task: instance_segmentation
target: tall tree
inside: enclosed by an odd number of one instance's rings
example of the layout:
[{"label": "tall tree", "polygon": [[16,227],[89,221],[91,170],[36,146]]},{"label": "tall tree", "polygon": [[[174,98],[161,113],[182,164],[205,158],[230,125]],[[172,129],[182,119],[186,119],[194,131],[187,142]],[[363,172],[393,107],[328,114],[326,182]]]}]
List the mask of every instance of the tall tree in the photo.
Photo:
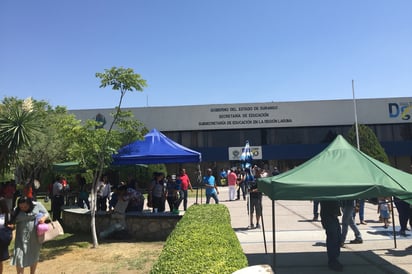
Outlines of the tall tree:
[{"label": "tall tree", "polygon": [[32,99],[30,98],[23,101],[13,97],[9,98],[5,98],[0,106],[0,171],[3,173],[10,170],[10,169],[17,161],[20,150],[26,146],[29,146],[36,133],[39,133],[39,127],[36,120],[38,116],[38,112],[34,108]]},{"label": "tall tree", "polygon": [[146,80],[142,79],[140,75],[136,73],[131,68],[113,67],[111,69],[107,69],[102,73],[96,73],[96,77],[101,80],[100,88],[110,87],[116,91],[120,91],[120,96],[118,104],[116,107],[112,123],[110,125],[108,130],[103,135],[100,145],[96,149],[97,163],[92,184],[91,197],[92,201],[91,206],[91,228],[93,240],[93,247],[97,247],[98,245],[95,222],[96,205],[97,199],[97,187],[99,180],[102,175],[104,167],[111,161],[111,156],[113,152],[113,147],[108,146],[110,140],[113,140],[112,131],[113,127],[118,121],[119,117],[121,117],[121,108],[122,102],[127,91],[143,91],[143,88],[147,86]]},{"label": "tall tree", "polygon": [[68,156],[66,152],[72,143],[67,138],[67,132],[81,123],[76,119],[74,115],[68,113],[64,107],[57,106],[55,109],[43,101],[39,102],[35,101],[36,108],[39,109],[38,118],[36,121],[40,130],[34,137],[32,145],[24,147],[21,151],[19,159],[19,168],[22,178],[41,178],[43,172],[50,170],[50,167],[53,163],[71,160]]},{"label": "tall tree", "polygon": [[[388,157],[380,143],[377,137],[370,127],[360,124],[358,126],[359,138],[359,142],[360,150],[366,154],[384,163],[389,164],[389,160]],[[348,142],[352,144],[355,148],[357,145],[356,130],[355,125],[349,130],[348,137]]]}]

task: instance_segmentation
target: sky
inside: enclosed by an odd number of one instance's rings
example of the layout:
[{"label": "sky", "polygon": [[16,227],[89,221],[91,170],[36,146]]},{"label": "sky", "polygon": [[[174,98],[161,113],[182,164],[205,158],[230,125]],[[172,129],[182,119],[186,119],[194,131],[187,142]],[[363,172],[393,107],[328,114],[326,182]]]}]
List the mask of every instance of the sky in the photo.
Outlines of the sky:
[{"label": "sky", "polygon": [[81,0],[61,1],[49,0],[31,1],[1,0],[0,7],[0,98],[13,96],[22,99],[29,97],[47,101],[53,106],[65,106],[69,109],[113,108],[118,104],[120,93],[109,88],[100,88],[100,81],[94,75],[112,67],[131,68],[147,81],[148,86],[141,92],[127,92],[122,107],[167,106],[275,102],[319,100],[352,99],[352,79],[356,98],[412,97],[412,0],[344,0],[206,0]]}]

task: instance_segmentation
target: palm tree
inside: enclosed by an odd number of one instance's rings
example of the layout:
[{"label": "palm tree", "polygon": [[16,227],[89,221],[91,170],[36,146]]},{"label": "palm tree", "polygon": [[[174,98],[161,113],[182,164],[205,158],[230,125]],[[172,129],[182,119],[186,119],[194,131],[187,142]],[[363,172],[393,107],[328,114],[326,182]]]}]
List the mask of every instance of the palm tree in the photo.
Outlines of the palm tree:
[{"label": "palm tree", "polygon": [[14,98],[6,98],[0,106],[0,172],[3,173],[10,170],[13,164],[17,162],[19,149],[29,145],[32,138],[38,129],[38,125],[36,122],[36,113],[33,109],[33,103],[30,97],[23,101]]}]

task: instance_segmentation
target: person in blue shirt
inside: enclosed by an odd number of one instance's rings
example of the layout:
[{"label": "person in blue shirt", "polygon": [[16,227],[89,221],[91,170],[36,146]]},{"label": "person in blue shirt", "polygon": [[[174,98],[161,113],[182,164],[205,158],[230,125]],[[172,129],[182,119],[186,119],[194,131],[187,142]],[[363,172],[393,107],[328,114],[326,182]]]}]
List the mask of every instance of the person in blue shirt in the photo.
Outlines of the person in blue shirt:
[{"label": "person in blue shirt", "polygon": [[209,204],[210,202],[210,198],[212,198],[214,199],[216,204],[220,203],[219,202],[218,195],[219,193],[216,184],[215,178],[212,174],[212,170],[210,169],[211,168],[207,169],[207,174],[204,178],[203,181],[205,185],[206,193],[206,204]]},{"label": "person in blue shirt", "polygon": [[350,241],[351,244],[362,244],[363,242],[362,238],[361,233],[358,228],[354,221],[353,214],[354,209],[356,204],[356,200],[344,200],[340,202],[341,206],[342,214],[342,221],[341,219],[342,226],[341,230],[342,234],[341,239],[341,247],[345,247],[345,242],[348,230],[348,226],[349,227],[353,230],[355,237],[355,239]]},{"label": "person in blue shirt", "polygon": [[222,168],[219,175],[220,175],[220,185],[224,186],[225,185],[227,184],[227,173],[225,169],[223,168]]}]

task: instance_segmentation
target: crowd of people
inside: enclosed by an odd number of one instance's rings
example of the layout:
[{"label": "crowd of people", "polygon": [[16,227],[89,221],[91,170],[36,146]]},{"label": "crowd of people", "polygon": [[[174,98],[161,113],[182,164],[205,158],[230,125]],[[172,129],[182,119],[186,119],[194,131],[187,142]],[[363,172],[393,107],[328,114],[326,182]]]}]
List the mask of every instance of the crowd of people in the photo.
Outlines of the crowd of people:
[{"label": "crowd of people", "polygon": [[13,180],[2,183],[0,187],[0,227],[2,235],[0,242],[0,273],[3,273],[3,262],[10,259],[9,248],[11,237],[7,238],[5,235],[14,230],[14,244],[13,255],[11,258],[11,264],[15,265],[17,274],[23,273],[26,267],[30,267],[30,273],[35,273],[39,259],[41,244],[38,239],[37,230],[37,225],[45,223],[50,217],[48,211],[41,202],[37,201],[37,195],[40,188],[40,182],[35,179],[28,179],[17,183]]},{"label": "crowd of people", "polygon": [[193,191],[193,188],[189,177],[186,172],[186,168],[179,168],[179,175],[173,174],[169,175],[165,177],[165,174],[161,172],[157,172],[153,174],[153,179],[150,183],[148,189],[148,206],[151,207],[153,212],[164,212],[166,209],[166,201],[168,204],[170,212],[179,213],[179,207],[183,202],[183,210],[187,210],[188,202],[188,190]]},{"label": "crowd of people", "polygon": [[[364,218],[364,212],[365,200],[359,200],[329,201],[314,201],[313,209],[314,215],[313,220],[318,220],[318,207],[320,204],[320,215],[322,225],[326,232],[326,240],[329,268],[336,271],[342,271],[343,267],[339,261],[340,249],[345,246],[348,228],[352,230],[355,238],[349,241],[350,244],[362,244],[363,240],[358,225],[367,224]],[[408,230],[407,225],[408,221],[412,229],[412,210],[409,204],[395,197],[393,199],[397,209],[401,228],[399,232],[400,236],[407,236],[406,231]],[[377,207],[378,221],[383,223],[383,226],[386,230],[389,226],[392,208],[391,203],[392,197],[378,197],[374,202]],[[359,213],[359,223],[355,223],[356,214]],[[341,222],[338,221],[341,215]]]},{"label": "crowd of people", "polygon": [[[258,189],[256,179],[280,174],[279,169],[275,166],[270,174],[267,170],[256,165],[251,168],[232,167],[232,168],[228,170],[222,169],[220,173],[221,181],[227,182],[229,196],[227,201],[233,201],[242,199],[247,200],[247,211],[250,219],[250,223],[248,229],[258,228],[262,227],[260,223],[262,214],[262,193]],[[207,172],[211,172],[210,168]]]},{"label": "crowd of people", "polygon": [[[367,225],[364,214],[365,199],[357,199],[355,200],[333,201],[313,201],[313,221],[318,221],[320,216],[322,225],[325,230],[327,239],[326,242],[329,268],[336,271],[343,271],[343,266],[339,261],[340,249],[345,247],[349,227],[353,232],[355,238],[347,242],[351,244],[363,244],[362,235],[357,225]],[[255,166],[252,170],[246,169],[234,168],[226,172],[221,171],[220,176],[225,177],[229,190],[229,201],[238,200],[242,197],[246,199],[249,193],[248,209],[250,224],[248,228],[260,228],[260,219],[262,215],[261,203],[262,195],[257,188],[255,178],[280,175],[280,171],[275,167],[270,175],[266,171]],[[399,235],[404,236],[409,235],[405,232],[409,230],[407,226],[409,224],[412,230],[412,210],[411,205],[401,200],[394,197],[394,201],[399,217],[400,228]],[[379,197],[373,201],[377,209],[378,221],[383,223],[383,228],[387,229],[389,227],[392,208],[391,203],[392,197]],[[359,223],[356,223],[357,214],[359,219]],[[257,215],[253,216],[255,210]],[[256,226],[253,225],[256,220]]]},{"label": "crowd of people", "polygon": [[[58,176],[48,187],[49,197],[51,201],[51,216],[42,204],[36,200],[37,186],[34,180],[17,185],[12,181],[2,184],[0,191],[0,227],[9,227],[16,230],[14,252],[11,264],[16,265],[17,273],[23,273],[25,267],[30,267],[31,272],[35,271],[39,257],[40,246],[36,233],[36,225],[44,222],[49,218],[60,221],[62,207],[65,203],[65,193],[69,190],[69,185],[64,177]],[[212,168],[207,168],[204,177],[195,185],[205,189],[206,205],[213,200],[216,204],[220,203],[218,182],[228,184],[228,197],[227,201],[246,200],[249,225],[248,229],[261,229],[262,213],[262,195],[257,186],[256,179],[280,174],[276,166],[271,173],[262,168],[255,166],[251,168],[234,167],[230,169],[222,169],[215,177]],[[354,239],[349,241],[350,244],[363,244],[362,234],[356,225],[366,223],[364,216],[365,200],[347,200],[343,201],[313,201],[313,221],[320,219],[326,233],[326,242],[329,268],[339,271],[344,268],[339,261],[340,249],[345,246],[349,228],[353,231]],[[127,231],[125,213],[129,211],[143,211],[145,197],[136,188],[136,182],[131,179],[127,183],[121,182],[113,186],[105,174],[100,179],[96,187],[97,200],[96,207],[97,211],[110,214],[111,218],[110,225],[101,231],[99,235],[103,239],[115,232]],[[192,184],[185,168],[180,168],[178,174],[165,174],[161,172],[155,172],[146,190],[148,194],[147,205],[155,214],[167,211],[178,215],[180,209],[187,210],[188,204],[188,191],[193,191]],[[412,211],[409,204],[395,197],[394,201],[399,214],[399,219],[401,228],[399,232],[401,236],[406,236],[408,222],[412,228]],[[77,205],[82,208],[90,209],[89,192],[89,185],[79,173],[75,178],[78,189]],[[380,197],[376,201],[379,219],[387,229],[390,222],[391,197]],[[9,259],[8,246],[0,243],[0,262]],[[354,220],[359,213],[359,220],[358,224]],[[0,263],[0,274],[2,268]]]},{"label": "crowd of people", "polygon": [[[50,219],[61,221],[61,213],[63,205],[68,203],[67,197],[70,192],[70,187],[66,179],[61,176],[57,176],[54,181],[45,187],[46,191],[45,202],[51,201],[51,214],[37,198],[37,195],[40,188],[40,182],[37,180],[30,179],[17,184],[13,180],[0,184],[0,229],[2,234],[0,238],[0,274],[3,272],[3,262],[10,259],[9,249],[10,241],[6,241],[6,237],[2,237],[6,230],[11,231],[15,230],[14,237],[14,250],[10,261],[12,265],[16,265],[16,273],[23,273],[26,267],[30,267],[30,273],[35,273],[39,259],[41,244],[38,239],[37,230],[38,224],[42,224]],[[109,189],[110,196],[100,197],[98,206],[99,210],[105,210],[112,213],[112,219],[125,224],[122,214],[115,215],[120,212],[124,213],[126,209],[135,210],[143,210],[144,198],[142,194],[124,185],[112,187],[108,181],[106,176],[103,176],[98,185],[103,185],[105,190]],[[86,184],[86,180],[79,174],[75,179],[79,188],[77,200],[77,206],[90,208],[89,193],[91,184]],[[108,192],[101,192],[105,194]]]}]

